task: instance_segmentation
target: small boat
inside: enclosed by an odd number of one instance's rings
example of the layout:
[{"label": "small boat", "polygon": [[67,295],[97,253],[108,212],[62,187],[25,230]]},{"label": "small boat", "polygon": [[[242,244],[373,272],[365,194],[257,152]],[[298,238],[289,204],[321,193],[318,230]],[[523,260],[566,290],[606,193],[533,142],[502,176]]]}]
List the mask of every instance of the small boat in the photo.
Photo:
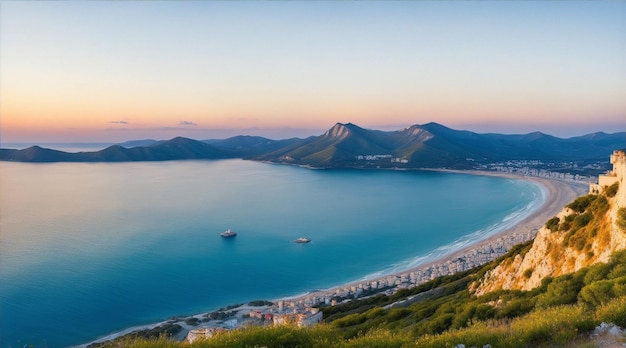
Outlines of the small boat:
[{"label": "small boat", "polygon": [[309,243],[311,240],[307,238],[301,237],[297,239],[293,242],[298,243]]},{"label": "small boat", "polygon": [[220,236],[225,238],[229,238],[234,237],[238,234],[230,229],[228,229],[225,231],[220,233]]}]

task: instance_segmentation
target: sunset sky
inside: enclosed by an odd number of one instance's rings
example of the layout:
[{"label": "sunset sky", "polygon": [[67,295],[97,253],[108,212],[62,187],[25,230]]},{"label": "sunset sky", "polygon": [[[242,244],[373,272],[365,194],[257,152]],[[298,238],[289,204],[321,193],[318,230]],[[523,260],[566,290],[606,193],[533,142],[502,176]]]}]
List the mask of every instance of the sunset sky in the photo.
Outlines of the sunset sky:
[{"label": "sunset sky", "polygon": [[165,139],[180,135],[196,139],[221,138],[241,134],[282,138],[320,134],[337,122],[352,122],[366,128],[392,130],[435,121],[453,128],[478,132],[525,133],[537,130],[564,138],[603,130],[610,133],[626,130],[626,1],[552,1],[546,2],[428,1],[338,1],[232,1],[0,1],[0,142],[62,142],[119,141],[148,138]]}]

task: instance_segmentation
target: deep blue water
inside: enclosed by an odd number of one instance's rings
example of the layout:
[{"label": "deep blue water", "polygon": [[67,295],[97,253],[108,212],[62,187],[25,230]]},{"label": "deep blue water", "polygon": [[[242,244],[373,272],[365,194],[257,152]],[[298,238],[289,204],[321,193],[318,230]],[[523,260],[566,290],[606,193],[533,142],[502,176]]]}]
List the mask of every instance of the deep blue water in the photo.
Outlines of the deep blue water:
[{"label": "deep blue water", "polygon": [[[541,189],[532,183],[498,178],[436,172],[351,170],[316,170],[238,160],[103,164],[68,163],[50,164],[0,163],[0,347],[36,346],[61,347],[80,344],[131,326],[160,321],[170,317],[211,311],[229,304],[288,296],[336,285],[412,264],[437,248],[493,233],[541,200]],[[218,234],[229,227],[240,234],[232,240],[223,239]],[[297,244],[292,241],[302,236],[312,239],[310,244]]]}]

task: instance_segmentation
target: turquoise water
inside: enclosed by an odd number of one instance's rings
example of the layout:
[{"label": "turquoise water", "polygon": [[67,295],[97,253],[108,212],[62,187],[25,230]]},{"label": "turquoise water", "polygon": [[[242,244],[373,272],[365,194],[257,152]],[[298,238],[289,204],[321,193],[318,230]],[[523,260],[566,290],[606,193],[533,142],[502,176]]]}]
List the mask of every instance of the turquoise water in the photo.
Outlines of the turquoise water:
[{"label": "turquoise water", "polygon": [[[131,326],[160,321],[173,316],[211,311],[229,304],[288,296],[323,288],[415,264],[435,249],[446,252],[470,239],[486,235],[511,222],[542,200],[539,186],[521,181],[448,173],[357,170],[316,170],[238,160],[138,163],[98,164],[73,163],[35,164],[0,162],[0,337],[1,347],[34,346],[61,347],[80,344]],[[219,233],[229,227],[240,234],[232,240],[219,237]],[[313,242],[299,245],[291,241],[304,235]]]}]

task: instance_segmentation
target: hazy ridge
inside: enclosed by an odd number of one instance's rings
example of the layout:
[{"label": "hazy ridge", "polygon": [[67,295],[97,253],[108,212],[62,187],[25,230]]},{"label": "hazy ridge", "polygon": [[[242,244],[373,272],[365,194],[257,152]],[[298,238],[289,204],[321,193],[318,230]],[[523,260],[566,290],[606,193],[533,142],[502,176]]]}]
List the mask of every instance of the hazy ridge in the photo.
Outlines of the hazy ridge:
[{"label": "hazy ridge", "polygon": [[474,167],[478,164],[512,159],[517,160],[578,161],[603,160],[609,156],[614,149],[626,147],[626,132],[612,133],[595,133],[569,138],[559,138],[539,132],[517,135],[510,135],[490,133],[484,134],[452,129],[436,123],[416,125],[397,131],[385,131],[365,129],[351,123],[337,123],[322,135],[301,139],[297,138],[274,140],[256,136],[237,136],[220,140],[196,140],[180,137],[162,141],[150,140],[137,140],[111,146],[98,151],[71,153],[34,146],[24,149],[0,149],[0,160],[24,162],[106,162],[241,158],[255,160],[302,165],[318,168],[341,167],[372,168],[446,168],[465,169]]}]

